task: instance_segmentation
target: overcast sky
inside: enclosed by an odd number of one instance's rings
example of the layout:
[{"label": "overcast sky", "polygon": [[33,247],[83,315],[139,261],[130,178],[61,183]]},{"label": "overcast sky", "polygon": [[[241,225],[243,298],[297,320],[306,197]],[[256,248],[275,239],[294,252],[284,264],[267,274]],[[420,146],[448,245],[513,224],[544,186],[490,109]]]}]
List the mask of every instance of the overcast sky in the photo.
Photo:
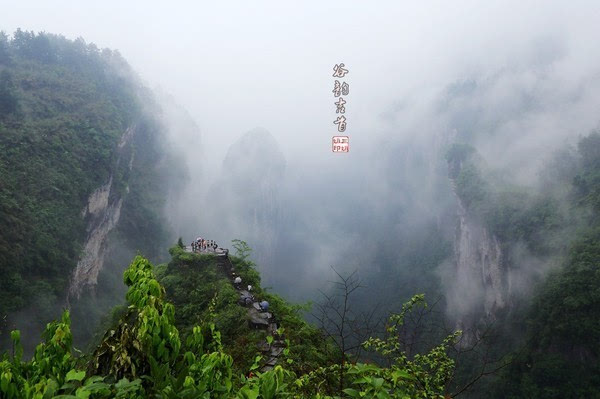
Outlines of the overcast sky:
[{"label": "overcast sky", "polygon": [[353,151],[359,152],[372,136],[386,130],[386,122],[379,117],[396,103],[404,101],[419,102],[453,80],[515,63],[521,56],[530,61],[530,48],[537,43],[543,54],[544,43],[550,40],[564,44],[570,56],[565,71],[579,75],[598,65],[597,39],[600,35],[600,3],[593,1],[435,1],[417,2],[311,1],[293,2],[275,1],[165,2],[141,1],[36,1],[20,0],[1,5],[0,28],[10,33],[18,28],[62,34],[73,39],[79,36],[102,47],[117,48],[151,88],[161,87],[187,109],[200,127],[203,135],[203,152],[212,165],[221,161],[229,145],[244,132],[258,126],[268,129],[279,141],[287,159],[327,159],[332,157],[329,145],[330,137],[335,134],[332,67],[342,61],[351,70],[345,79],[350,85],[346,114]]}]

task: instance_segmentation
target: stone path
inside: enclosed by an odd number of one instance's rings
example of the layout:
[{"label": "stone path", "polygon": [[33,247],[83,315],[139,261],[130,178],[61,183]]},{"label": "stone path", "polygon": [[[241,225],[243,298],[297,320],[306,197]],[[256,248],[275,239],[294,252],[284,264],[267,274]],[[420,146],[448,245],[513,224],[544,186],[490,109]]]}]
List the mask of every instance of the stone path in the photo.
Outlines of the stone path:
[{"label": "stone path", "polygon": [[[258,349],[262,354],[264,362],[260,369],[262,373],[273,369],[277,363],[279,357],[282,353],[286,345],[283,336],[277,333],[278,327],[275,317],[272,312],[262,312],[260,309],[259,300],[253,296],[253,294],[246,290],[237,288],[233,282],[235,269],[225,250],[221,248],[217,248],[217,250],[207,250],[196,253],[211,254],[215,256],[220,269],[226,274],[232,284],[240,294],[238,302],[241,306],[247,307],[248,323],[250,328],[266,330],[268,335],[272,336],[273,340],[271,344],[266,340],[258,344]],[[186,252],[192,252],[191,247],[188,246],[184,248]]]}]

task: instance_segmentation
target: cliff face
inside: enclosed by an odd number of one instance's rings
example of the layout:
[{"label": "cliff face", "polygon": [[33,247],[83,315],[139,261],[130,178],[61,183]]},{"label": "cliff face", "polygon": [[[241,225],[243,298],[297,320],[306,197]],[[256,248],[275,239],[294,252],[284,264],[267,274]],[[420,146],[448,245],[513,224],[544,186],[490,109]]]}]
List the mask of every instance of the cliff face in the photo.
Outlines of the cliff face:
[{"label": "cliff face", "polygon": [[[509,302],[509,290],[507,272],[506,257],[500,240],[480,219],[479,215],[471,209],[469,199],[464,198],[465,193],[457,189],[457,180],[465,177],[460,175],[466,162],[455,160],[449,163],[450,181],[457,200],[456,226],[454,236],[454,254],[449,281],[448,298],[448,308],[456,323],[456,328],[466,331],[467,342],[477,334],[477,326],[481,323],[494,321],[498,311],[506,307]],[[475,178],[469,184],[479,184]]]},{"label": "cliff face", "polygon": [[[108,182],[97,189],[89,196],[87,205],[82,212],[82,216],[87,222],[87,235],[83,247],[83,251],[73,272],[69,287],[67,301],[73,296],[78,298],[85,287],[94,287],[97,283],[98,275],[103,266],[106,252],[108,235],[117,225],[120,218],[123,201],[123,194],[113,184],[114,175],[123,167],[128,173],[132,169],[134,158],[134,152],[132,148],[132,142],[136,130],[136,126],[130,126],[121,138],[117,150],[117,161],[114,169],[111,173]],[[125,190],[128,191],[128,185]]]},{"label": "cliff face", "polygon": [[97,282],[98,274],[102,267],[106,248],[106,240],[109,232],[113,230],[119,220],[122,203],[122,198],[118,197],[113,199],[110,204],[108,200],[112,186],[112,177],[108,183],[97,190],[90,196],[88,208],[94,207],[95,212],[90,212],[91,220],[88,226],[88,235],[84,245],[83,253],[74,270],[69,289],[69,296],[79,296],[84,286],[94,286]]},{"label": "cliff face", "polygon": [[459,198],[456,230],[454,240],[454,277],[452,295],[449,299],[450,305],[457,317],[457,328],[464,330],[470,329],[481,319],[493,319],[496,311],[505,307],[507,303],[507,292],[504,273],[503,252],[500,242],[496,236],[488,231],[475,217],[471,216]]}]

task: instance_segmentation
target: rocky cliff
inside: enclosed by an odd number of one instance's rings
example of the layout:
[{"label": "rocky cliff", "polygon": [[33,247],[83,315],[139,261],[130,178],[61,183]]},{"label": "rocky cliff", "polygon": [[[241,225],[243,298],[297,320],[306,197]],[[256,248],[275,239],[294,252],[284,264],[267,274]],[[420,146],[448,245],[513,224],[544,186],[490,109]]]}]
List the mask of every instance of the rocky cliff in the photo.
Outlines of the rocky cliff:
[{"label": "rocky cliff", "polygon": [[457,201],[456,214],[456,224],[454,236],[454,254],[448,286],[448,309],[456,323],[456,328],[466,332],[467,341],[477,335],[481,325],[495,320],[498,311],[506,307],[509,301],[509,293],[506,258],[501,241],[485,224],[474,207],[474,198],[480,199],[481,194],[477,190],[480,186],[465,191],[465,187],[476,186],[481,182],[472,176],[466,177],[466,168],[474,166],[465,160],[470,156],[470,150],[453,159],[449,159],[449,171],[450,181]]},{"label": "rocky cliff", "polygon": [[[97,283],[98,275],[103,265],[106,252],[108,235],[116,226],[120,218],[123,201],[123,193],[116,188],[114,182],[114,176],[120,168],[130,172],[132,168],[135,154],[131,144],[136,131],[135,124],[125,131],[119,142],[117,150],[117,161],[107,183],[103,185],[90,194],[86,206],[82,212],[82,216],[87,222],[87,236],[84,243],[82,254],[74,270],[70,281],[67,302],[74,296],[78,298],[85,287],[94,287]],[[125,186],[125,192],[129,190],[128,186]]]},{"label": "rocky cliff", "polygon": [[459,198],[458,203],[457,222],[454,240],[454,284],[453,294],[449,299],[451,308],[457,317],[457,329],[466,330],[471,328],[482,319],[493,319],[496,311],[505,307],[507,303],[507,292],[505,278],[502,247],[498,238],[469,213]]}]

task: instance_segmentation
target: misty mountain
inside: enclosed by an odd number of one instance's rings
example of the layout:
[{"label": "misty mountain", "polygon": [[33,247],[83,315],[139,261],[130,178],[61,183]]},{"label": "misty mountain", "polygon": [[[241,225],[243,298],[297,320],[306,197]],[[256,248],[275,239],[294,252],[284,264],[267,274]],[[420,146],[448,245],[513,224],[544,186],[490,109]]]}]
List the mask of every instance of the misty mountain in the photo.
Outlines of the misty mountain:
[{"label": "misty mountain", "polygon": [[[598,36],[599,7],[587,1],[324,5],[320,1],[292,5],[274,1],[257,4],[43,4],[25,0],[2,7],[5,28],[14,29],[24,21],[33,29],[59,31],[70,38],[84,37],[120,50],[99,48],[81,39],[75,39],[20,30],[11,35],[0,33],[0,397],[89,395],[91,397],[345,397],[600,398],[600,53],[593,38]],[[336,134],[336,80],[349,84],[345,113],[350,153],[331,153],[331,136]],[[197,237],[213,239],[225,250],[196,252],[188,244]],[[333,72],[343,62],[349,73],[342,78]],[[268,298],[271,312],[259,304]]]},{"label": "misty mountain", "polygon": [[230,146],[222,164],[221,174],[214,179],[206,200],[203,204],[210,210],[204,217],[208,231],[216,237],[220,237],[219,242],[225,242],[234,238],[240,238],[248,242],[255,252],[256,258],[265,272],[274,266],[272,255],[278,245],[285,205],[282,199],[282,189],[286,175],[286,160],[275,138],[266,129],[256,128],[246,133]]},{"label": "misty mountain", "polygon": [[55,317],[64,305],[73,306],[75,318],[86,317],[87,334],[82,331],[80,339],[90,333],[101,314],[114,304],[112,283],[115,273],[119,281],[123,268],[123,256],[128,260],[137,250],[158,261],[164,254],[164,245],[173,240],[164,215],[164,204],[170,190],[181,186],[184,168],[170,154],[159,107],[152,99],[152,93],[143,86],[119,53],[87,44],[81,39],[72,42],[60,36],[42,33],[38,34],[18,30],[10,41],[4,34],[0,39],[2,57],[0,68],[3,106],[0,118],[0,160],[2,179],[0,214],[5,227],[0,234],[0,269],[7,278],[0,279],[0,313],[3,319],[2,335],[14,328],[23,328],[25,343],[36,337],[45,323]]}]

